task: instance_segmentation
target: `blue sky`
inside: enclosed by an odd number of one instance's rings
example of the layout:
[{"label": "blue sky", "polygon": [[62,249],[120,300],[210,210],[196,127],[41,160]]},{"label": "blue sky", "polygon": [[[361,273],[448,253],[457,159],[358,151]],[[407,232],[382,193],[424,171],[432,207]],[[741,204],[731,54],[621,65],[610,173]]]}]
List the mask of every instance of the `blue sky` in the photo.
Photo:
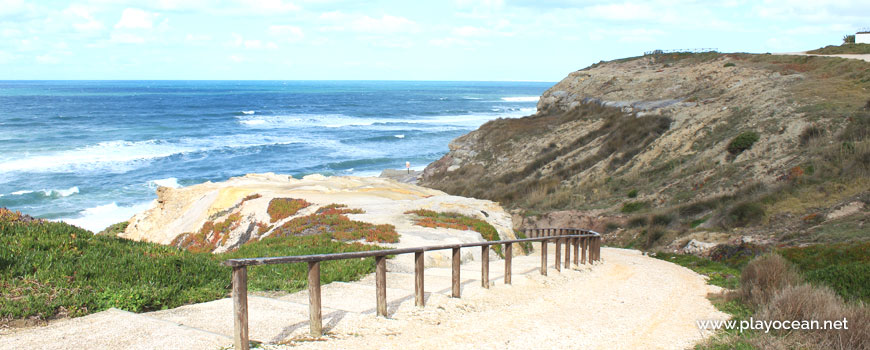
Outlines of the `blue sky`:
[{"label": "blue sky", "polygon": [[49,1],[0,0],[0,79],[266,79],[513,80],[558,81],[568,73],[599,61],[638,55],[651,49],[716,48],[724,52],[780,52],[801,51],[839,42],[843,36],[870,25],[870,1],[822,0],[743,1],[655,0],[596,1],[592,0],[455,0],[435,1],[251,0],[247,1],[161,0],[105,0]]}]

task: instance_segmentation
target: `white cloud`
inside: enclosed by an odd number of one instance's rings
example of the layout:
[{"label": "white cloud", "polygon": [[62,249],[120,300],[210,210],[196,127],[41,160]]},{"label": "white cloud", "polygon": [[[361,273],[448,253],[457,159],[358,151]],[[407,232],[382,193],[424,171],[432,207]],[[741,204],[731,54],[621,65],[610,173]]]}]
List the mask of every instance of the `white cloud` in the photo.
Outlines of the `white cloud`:
[{"label": "white cloud", "polygon": [[127,44],[141,44],[146,42],[145,38],[134,34],[129,33],[113,32],[110,37],[110,41],[114,43]]},{"label": "white cloud", "polygon": [[36,60],[38,63],[47,64],[56,64],[60,63],[60,59],[54,56],[52,56],[47,54],[45,55],[40,55],[36,56]]},{"label": "white cloud", "polygon": [[212,37],[208,35],[193,34],[189,33],[185,36],[185,41],[196,42],[202,42],[211,41]]},{"label": "white cloud", "polygon": [[0,51],[0,64],[5,64],[10,62],[13,60],[13,56],[10,54],[6,52],[2,51]]},{"label": "white cloud", "polygon": [[80,32],[90,32],[99,31],[105,28],[102,22],[95,19],[92,15],[90,9],[82,5],[76,4],[72,4],[61,12],[68,17],[72,17],[73,22],[72,24],[73,28]]},{"label": "white cloud", "polygon": [[389,15],[385,14],[378,18],[371,17],[367,15],[347,14],[338,11],[321,14],[320,19],[333,22],[333,26],[324,28],[325,30],[338,31],[349,31],[367,33],[379,33],[383,34],[392,33],[405,33],[418,31],[418,26],[415,22],[403,17]]},{"label": "white cloud", "polygon": [[488,29],[471,26],[461,26],[463,27],[454,28],[451,32],[453,35],[465,37],[484,36],[488,35],[492,32]]},{"label": "white cloud", "polygon": [[664,31],[656,29],[647,29],[643,28],[629,29],[601,29],[600,28],[589,32],[589,39],[597,41],[604,40],[611,40],[615,39],[620,42],[628,43],[649,42],[654,42],[661,38],[665,33]]},{"label": "white cloud", "polygon": [[252,13],[263,14],[280,14],[299,10],[300,8],[292,3],[280,0],[235,0],[241,6],[241,10]]},{"label": "white cloud", "polygon": [[245,61],[246,59],[245,57],[238,55],[232,55],[228,57],[229,60],[234,62],[236,63],[240,63]]},{"label": "white cloud", "polygon": [[269,33],[274,36],[280,37],[282,41],[293,42],[298,42],[304,38],[304,34],[303,30],[299,27],[288,25],[273,25],[269,27]]},{"label": "white cloud", "polygon": [[132,8],[127,8],[122,13],[121,18],[114,28],[123,29],[149,29],[153,28],[153,20],[160,15],[156,13],[151,13],[140,9]]}]

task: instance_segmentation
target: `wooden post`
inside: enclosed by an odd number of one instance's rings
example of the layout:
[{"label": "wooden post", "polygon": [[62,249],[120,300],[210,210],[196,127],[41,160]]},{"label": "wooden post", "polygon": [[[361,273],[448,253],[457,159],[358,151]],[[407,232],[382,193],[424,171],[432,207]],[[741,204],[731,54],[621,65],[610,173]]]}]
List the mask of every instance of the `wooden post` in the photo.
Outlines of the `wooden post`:
[{"label": "wooden post", "polygon": [[481,279],[482,287],[488,289],[490,285],[489,282],[489,246],[481,246],[481,257],[482,269],[481,274],[482,272]]},{"label": "wooden post", "polygon": [[572,246],[571,248],[571,239],[566,237],[565,242],[565,247],[564,268],[566,269],[570,269],[570,260]]},{"label": "wooden post", "polygon": [[505,247],[505,272],[504,283],[507,285],[511,284],[511,276],[512,270],[511,272],[512,256],[512,244],[506,242]]},{"label": "wooden post", "polygon": [[586,264],[587,258],[587,245],[588,237],[582,237],[581,240],[580,244],[581,248],[581,264]]},{"label": "wooden post", "polygon": [[541,241],[541,263],[540,274],[546,276],[547,274],[547,241],[545,241],[547,240]]},{"label": "wooden post", "polygon": [[561,271],[561,243],[562,239],[560,238],[555,240],[555,262],[554,266],[557,271]]},{"label": "wooden post", "polygon": [[308,262],[308,278],[309,300],[310,322],[310,336],[316,338],[322,337],[322,324],[321,303],[320,268],[319,262]]},{"label": "wooden post", "polygon": [[452,297],[456,298],[460,298],[461,289],[460,288],[460,266],[461,262],[460,257],[460,248],[453,248],[452,251]]},{"label": "wooden post", "polygon": [[386,256],[376,256],[376,288],[377,310],[377,315],[387,318],[386,286],[386,264],[385,266]]},{"label": "wooden post", "polygon": [[579,250],[580,242],[580,238],[573,238],[572,243],[573,243],[574,253],[574,264],[579,266],[580,264],[579,259],[580,255]]},{"label": "wooden post", "polygon": [[247,271],[246,266],[241,266],[237,267],[233,267],[232,274],[232,291],[234,311],[234,348],[240,350],[249,350],[248,318],[247,301]]},{"label": "wooden post", "polygon": [[424,291],[424,255],[423,251],[413,253],[415,254],[415,305],[421,307],[425,306]]},{"label": "wooden post", "polygon": [[595,251],[596,261],[600,261],[601,259],[601,246],[602,240],[600,236],[596,237],[596,246]]}]

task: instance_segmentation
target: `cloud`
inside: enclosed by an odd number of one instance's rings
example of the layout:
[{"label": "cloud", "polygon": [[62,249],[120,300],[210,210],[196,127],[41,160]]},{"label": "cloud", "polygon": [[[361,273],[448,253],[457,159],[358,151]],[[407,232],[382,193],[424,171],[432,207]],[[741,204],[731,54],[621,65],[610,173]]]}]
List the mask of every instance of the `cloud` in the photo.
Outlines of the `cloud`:
[{"label": "cloud", "polygon": [[160,15],[156,13],[152,13],[136,8],[127,8],[122,13],[121,18],[114,28],[119,29],[152,29],[154,20]]},{"label": "cloud", "polygon": [[209,35],[193,34],[189,33],[185,36],[185,40],[191,42],[202,42],[211,41],[212,37]]},{"label": "cloud", "polygon": [[146,42],[145,38],[131,33],[113,32],[110,38],[110,42],[124,44],[141,44]]},{"label": "cloud", "polygon": [[320,14],[319,19],[334,22],[333,26],[323,28],[328,31],[349,31],[365,33],[381,33],[379,34],[418,32],[418,26],[415,22],[403,17],[395,16],[384,14],[379,18],[371,17],[367,15],[347,14],[337,11]]},{"label": "cloud", "polygon": [[298,42],[304,38],[304,34],[303,30],[299,27],[290,25],[273,25],[269,27],[269,33],[274,36],[280,37],[282,41],[293,42]]},{"label": "cloud", "polygon": [[73,19],[72,25],[75,30],[81,32],[94,32],[103,30],[105,27],[102,22],[95,19],[92,15],[90,9],[82,5],[74,4],[61,11],[64,15]]},{"label": "cloud", "polygon": [[654,42],[661,38],[665,33],[664,31],[656,29],[647,29],[643,28],[629,29],[599,29],[592,30],[589,34],[589,39],[597,41],[604,40],[611,40],[615,37],[618,42],[631,43],[639,43]]},{"label": "cloud", "polygon": [[261,14],[280,14],[300,10],[300,8],[292,3],[280,0],[236,0],[235,2],[241,5],[240,10],[250,13]]},{"label": "cloud", "polygon": [[45,64],[56,64],[60,63],[60,59],[54,56],[52,56],[47,54],[45,55],[40,55],[36,56],[36,60],[38,63]]}]

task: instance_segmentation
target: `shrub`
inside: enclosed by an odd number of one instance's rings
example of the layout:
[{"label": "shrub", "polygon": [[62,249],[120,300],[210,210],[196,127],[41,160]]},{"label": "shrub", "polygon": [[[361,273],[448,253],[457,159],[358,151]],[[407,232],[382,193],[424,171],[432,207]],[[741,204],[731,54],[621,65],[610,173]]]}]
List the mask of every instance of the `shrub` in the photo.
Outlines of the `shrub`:
[{"label": "shrub", "polygon": [[736,66],[736,64],[732,62],[728,62],[724,64],[723,67],[732,67]]},{"label": "shrub", "polygon": [[637,217],[630,218],[628,222],[628,226],[633,228],[635,227],[639,227],[646,226],[648,222],[647,218],[644,216],[637,216]]},{"label": "shrub", "polygon": [[647,202],[642,201],[638,201],[636,202],[628,202],[624,203],[621,209],[621,212],[625,213],[629,213],[636,212],[643,209],[648,207],[649,203]]},{"label": "shrub", "polygon": [[847,35],[843,37],[843,44],[854,44],[856,40],[856,35]]},{"label": "shrub", "polygon": [[801,282],[801,278],[794,267],[786,260],[782,257],[776,254],[768,254],[756,258],[750,261],[742,271],[740,282],[740,294],[744,301],[757,306],[763,305],[770,301],[777,292],[788,286],[794,286]]},{"label": "shrub", "polygon": [[751,202],[744,202],[736,205],[729,210],[724,222],[726,226],[737,227],[744,227],[750,224],[758,222],[764,217],[764,210],[760,204]]},{"label": "shrub", "polygon": [[283,198],[274,198],[269,203],[267,211],[270,216],[272,223],[276,222],[296,214],[300,210],[311,205],[303,199]]},{"label": "shrub", "polygon": [[120,233],[124,232],[129,224],[128,220],[111,225],[103,230],[97,233],[97,235],[105,235],[116,236]]},{"label": "shrub", "polygon": [[648,232],[646,236],[647,240],[646,242],[646,246],[645,246],[647,249],[652,247],[665,235],[665,231],[660,229],[653,229]]},{"label": "shrub", "polygon": [[638,194],[638,190],[636,189],[632,189],[627,193],[627,197],[630,198],[636,198]]},{"label": "shrub", "polygon": [[659,214],[653,216],[651,221],[653,225],[660,226],[668,226],[673,220],[673,219],[670,215],[664,214]]},{"label": "shrub", "polygon": [[820,128],[814,125],[812,125],[805,128],[802,132],[799,137],[800,144],[803,146],[807,145],[811,141],[824,135],[825,133],[825,129]]},{"label": "shrub", "polygon": [[747,131],[740,134],[736,137],[728,144],[727,149],[732,155],[736,155],[741,153],[746,150],[751,148],[755,142],[757,142],[760,138],[759,134],[753,131]]}]

